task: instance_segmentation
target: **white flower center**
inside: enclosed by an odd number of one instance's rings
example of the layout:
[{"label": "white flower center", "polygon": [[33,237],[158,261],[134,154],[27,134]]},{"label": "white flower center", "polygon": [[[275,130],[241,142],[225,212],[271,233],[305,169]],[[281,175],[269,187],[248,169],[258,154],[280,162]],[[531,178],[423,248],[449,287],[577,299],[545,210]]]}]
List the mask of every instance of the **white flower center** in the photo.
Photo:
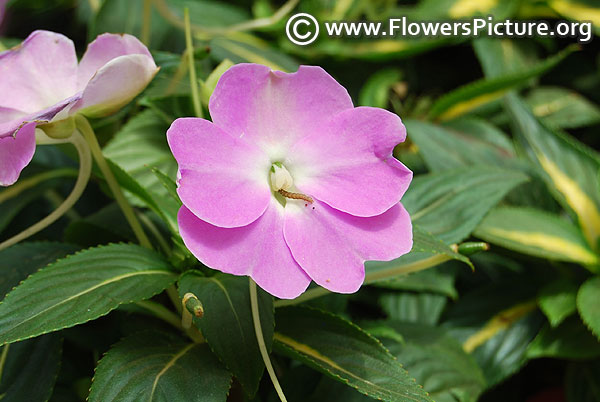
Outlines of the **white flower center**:
[{"label": "white flower center", "polygon": [[271,167],[270,177],[271,185],[272,189],[276,192],[280,190],[289,190],[293,185],[293,179],[291,175],[287,169],[279,162],[275,162]]}]

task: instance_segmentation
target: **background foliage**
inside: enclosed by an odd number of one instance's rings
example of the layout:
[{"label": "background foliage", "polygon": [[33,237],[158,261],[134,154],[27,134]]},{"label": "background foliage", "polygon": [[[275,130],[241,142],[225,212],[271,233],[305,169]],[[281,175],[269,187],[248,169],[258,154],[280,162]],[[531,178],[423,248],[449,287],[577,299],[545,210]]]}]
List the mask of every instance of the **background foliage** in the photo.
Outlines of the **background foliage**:
[{"label": "background foliage", "polygon": [[[411,253],[389,263],[367,263],[367,285],[354,295],[335,295],[313,290],[296,302],[277,301],[262,292],[259,298],[263,330],[279,378],[289,401],[409,401],[600,401],[600,159],[598,154],[600,121],[600,40],[579,47],[570,39],[359,39],[323,38],[304,48],[287,41],[279,7],[309,12],[320,20],[378,20],[406,15],[415,19],[455,19],[492,14],[497,18],[591,20],[600,34],[600,6],[593,0],[430,1],[306,0],[284,4],[273,0],[242,0],[225,3],[209,0],[12,0],[0,29],[0,48],[14,46],[35,29],[48,29],[69,35],[82,53],[87,42],[104,32],[127,32],[138,36],[150,47],[161,71],[144,93],[116,115],[92,122],[111,166],[152,239],[155,251],[134,245],[135,239],[98,171],[77,206],[60,221],[24,243],[0,251],[0,345],[0,394],[3,401],[274,401],[278,399],[266,375],[252,327],[247,280],[210,271],[187,253],[178,235],[174,216],[180,204],[174,190],[176,166],[165,141],[165,131],[176,117],[195,115],[184,48],[183,9],[189,7],[203,115],[219,75],[234,62],[257,62],[282,71],[294,71],[299,64],[320,64],[349,90],[356,104],[387,108],[404,118],[409,139],[395,150],[397,157],[415,171],[415,180],[403,200],[415,223],[415,247]],[[40,147],[17,185],[0,191],[0,237],[6,239],[48,214],[72,188],[78,163],[69,147]],[[176,282],[181,295],[192,290],[204,304],[205,316],[193,320],[206,342],[193,343],[181,328],[165,290]],[[197,341],[199,332],[187,333]]]}]

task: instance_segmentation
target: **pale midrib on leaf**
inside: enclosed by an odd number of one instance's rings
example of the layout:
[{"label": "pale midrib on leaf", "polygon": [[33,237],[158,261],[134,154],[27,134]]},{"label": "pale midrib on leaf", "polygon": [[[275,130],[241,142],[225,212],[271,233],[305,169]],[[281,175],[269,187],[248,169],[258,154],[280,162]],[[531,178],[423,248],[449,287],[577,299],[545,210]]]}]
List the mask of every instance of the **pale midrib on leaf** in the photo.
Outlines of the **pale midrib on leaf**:
[{"label": "pale midrib on leaf", "polygon": [[45,313],[59,306],[84,295],[97,289],[103,286],[131,277],[139,275],[150,275],[154,274],[167,275],[172,275],[172,273],[168,271],[162,270],[149,270],[147,271],[142,271],[132,272],[114,277],[108,280],[106,280],[87,289],[69,297],[42,310],[18,323],[18,324],[10,329],[10,331],[14,331],[17,328]]},{"label": "pale midrib on leaf", "polygon": [[[274,335],[274,339],[303,354],[316,360],[326,364],[352,378],[370,385],[380,390],[381,393],[386,394],[391,394],[395,392],[382,387],[343,368],[326,356],[323,355],[313,348],[309,346],[296,341],[295,340],[280,333],[276,332]],[[413,399],[408,394],[403,394],[403,396]],[[419,399],[414,399],[416,401]]]},{"label": "pale midrib on leaf", "polygon": [[246,344],[246,342],[243,329],[238,315],[227,290],[220,281],[219,281],[213,277],[207,279],[209,279],[214,282],[223,292],[234,315],[244,344]]},{"label": "pale midrib on leaf", "polygon": [[150,402],[153,400],[157,385],[161,377],[172,367],[173,367],[177,360],[178,360],[183,356],[191,349],[197,344],[192,343],[183,348],[180,352],[173,356],[173,357],[161,370],[156,376],[154,380],[151,392],[148,401]]}]

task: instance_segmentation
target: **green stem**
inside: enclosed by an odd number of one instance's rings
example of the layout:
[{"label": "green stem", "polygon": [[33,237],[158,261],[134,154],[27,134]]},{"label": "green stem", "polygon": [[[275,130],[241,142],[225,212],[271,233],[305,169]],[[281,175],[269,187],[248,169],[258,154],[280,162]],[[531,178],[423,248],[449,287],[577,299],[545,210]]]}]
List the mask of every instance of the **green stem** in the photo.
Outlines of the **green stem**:
[{"label": "green stem", "polygon": [[145,47],[150,47],[151,29],[152,4],[152,0],[143,0],[143,18],[141,34],[141,38],[142,42],[147,46]]},{"label": "green stem", "polygon": [[189,15],[189,10],[186,6],[184,10],[185,35],[186,41],[186,53],[188,61],[188,65],[190,81],[190,87],[192,94],[192,98],[194,110],[196,117],[203,117],[199,96],[198,82],[196,74],[193,43],[192,39],[190,22]]},{"label": "green stem", "polygon": [[[449,256],[444,254],[440,254],[412,263],[399,265],[394,267],[369,273],[365,277],[364,284],[366,285],[375,282],[388,279],[391,279],[398,276],[416,272],[430,268],[453,259]],[[307,291],[296,299],[286,300],[279,300],[274,303],[275,307],[283,307],[297,304],[323,296],[330,293],[326,288],[318,287]]]},{"label": "green stem", "polygon": [[273,368],[265,343],[260,320],[257,289],[256,283],[249,277],[250,297],[252,314],[255,331],[261,355],[265,364],[265,366],[277,393],[282,402],[287,402],[286,398],[280,385]]},{"label": "green stem", "polygon": [[164,251],[165,255],[170,256],[172,252],[167,242],[161,234],[159,230],[151,219],[147,217],[144,213],[138,212],[137,215],[138,218],[141,222],[150,232],[159,244]]},{"label": "green stem", "polygon": [[1,383],[4,368],[8,354],[9,350],[10,344],[7,344],[2,347],[2,352],[0,356],[0,381]]},{"label": "green stem", "polygon": [[71,143],[76,149],[78,153],[80,163],[78,176],[74,187],[70,194],[59,207],[43,219],[16,235],[8,239],[0,244],[0,250],[7,248],[25,239],[42,230],[53,223],[69,210],[81,196],[89,180],[91,172],[91,160],[90,149],[80,134],[75,131],[68,139],[53,139],[41,134],[38,142],[42,144],[54,144]]},{"label": "green stem", "polygon": [[151,243],[146,235],[131,206],[125,197],[120,187],[103,154],[94,132],[91,126],[85,117],[78,115],[75,118],[76,126],[83,135],[88,144],[92,154],[98,165],[107,183],[124,215],[131,227],[139,242],[143,247],[152,248]]},{"label": "green stem", "polygon": [[179,296],[179,294],[175,285],[172,285],[166,289],[166,292],[171,301],[177,310],[180,315],[182,312],[181,300]]},{"label": "green stem", "polygon": [[51,179],[63,177],[78,177],[78,170],[70,168],[63,168],[45,172],[29,177],[21,179],[13,185],[3,190],[0,194],[0,203],[19,195],[24,191],[34,187],[40,183]]},{"label": "green stem", "polygon": [[179,316],[171,311],[161,304],[147,300],[134,303],[137,305],[147,310],[152,313],[155,317],[159,318],[175,327],[180,330],[184,330],[181,325],[181,320]]}]

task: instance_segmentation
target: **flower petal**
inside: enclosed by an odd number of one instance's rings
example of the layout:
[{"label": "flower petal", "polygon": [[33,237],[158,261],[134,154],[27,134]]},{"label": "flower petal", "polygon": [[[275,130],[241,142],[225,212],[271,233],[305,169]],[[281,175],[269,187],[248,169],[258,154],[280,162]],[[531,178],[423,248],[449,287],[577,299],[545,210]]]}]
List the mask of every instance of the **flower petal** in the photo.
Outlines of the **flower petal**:
[{"label": "flower petal", "polygon": [[8,186],[16,182],[23,168],[28,165],[33,157],[35,150],[35,123],[29,123],[21,127],[14,137],[11,136],[0,138],[0,186]]},{"label": "flower petal", "polygon": [[128,34],[114,34],[106,33],[100,35],[92,42],[88,45],[87,49],[80,62],[77,73],[77,89],[82,90],[85,88],[92,77],[105,65],[112,60],[120,56],[139,54],[147,56],[153,62],[152,56],[144,44],[135,37]]},{"label": "flower petal", "polygon": [[69,108],[72,105],[80,99],[80,95],[76,94],[47,108],[37,112],[28,114],[14,109],[0,107],[0,138],[11,136],[25,124],[33,122],[38,124],[43,123],[61,120],[67,117]]},{"label": "flower petal", "polygon": [[0,80],[0,106],[13,108],[28,113],[32,113],[46,108],[76,93],[77,60],[73,43],[71,40],[60,34],[46,31],[35,31],[19,46],[0,54],[0,77],[7,78]]},{"label": "flower petal", "polygon": [[120,56],[110,61],[97,71],[83,90],[81,100],[74,105],[70,112],[80,112],[91,117],[105,116],[114,112],[128,103],[146,87],[158,70],[152,58],[144,54],[134,54],[132,55]]},{"label": "flower petal", "polygon": [[310,66],[301,66],[296,73],[289,74],[278,71],[274,72],[265,66],[253,64],[237,64],[225,72],[220,79],[210,100],[209,107],[212,120],[215,124],[234,136],[243,136],[267,149],[273,160],[285,156],[286,147],[302,137],[311,133],[333,114],[353,107],[351,99],[345,89],[320,67]]},{"label": "flower petal", "polygon": [[183,240],[187,248],[203,263],[209,267],[228,273],[236,275],[250,275],[261,288],[279,298],[294,298],[304,292],[310,283],[310,279],[299,266],[293,258],[283,236],[283,209],[274,199],[263,215],[253,223],[243,227],[226,229],[211,225],[199,219],[183,205],[178,214],[179,229]]},{"label": "flower petal", "polygon": [[337,114],[328,123],[308,137],[302,139],[291,148],[288,159],[283,162],[291,173],[299,190],[330,205],[334,208],[352,215],[364,217],[379,215],[397,203],[408,187],[412,178],[412,172],[392,156],[393,148],[405,139],[406,131],[399,117],[392,113],[382,109],[366,107],[360,107]]},{"label": "flower petal", "polygon": [[199,218],[213,225],[221,227],[235,227],[244,226],[256,220],[266,209],[272,197],[268,179],[270,164],[269,159],[256,147],[238,138],[234,138],[207,120],[196,118],[180,118],[172,124],[167,133],[167,139],[172,152],[179,165],[180,175],[178,193],[183,203]]},{"label": "flower petal", "polygon": [[364,260],[377,260],[388,261],[407,253],[412,248],[412,227],[409,215],[402,205],[398,203],[381,215],[367,218],[354,216],[338,211],[319,201],[307,204],[289,200],[285,208],[284,236],[294,258],[306,273],[319,285],[335,292],[350,293],[357,291],[364,280]]}]

